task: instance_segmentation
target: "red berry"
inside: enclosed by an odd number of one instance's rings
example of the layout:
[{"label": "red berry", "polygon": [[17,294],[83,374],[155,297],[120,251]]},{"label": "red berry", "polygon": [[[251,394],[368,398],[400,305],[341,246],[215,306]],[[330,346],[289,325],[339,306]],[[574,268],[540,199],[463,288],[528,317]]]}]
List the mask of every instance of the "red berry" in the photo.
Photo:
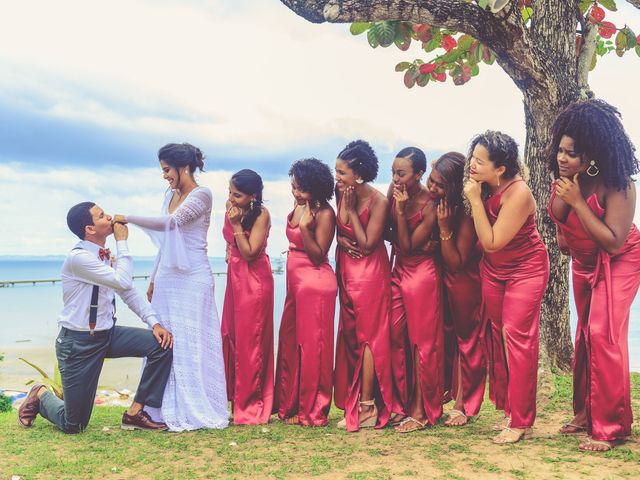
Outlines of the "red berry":
[{"label": "red berry", "polygon": [[607,39],[612,37],[615,33],[616,32],[616,28],[614,24],[610,22],[606,21],[600,24],[599,33],[601,37]]},{"label": "red berry", "polygon": [[457,46],[457,41],[450,35],[444,35],[442,41],[442,47],[448,52],[450,51]]},{"label": "red berry", "polygon": [[600,7],[596,5],[594,5],[591,10],[590,13],[590,17],[593,23],[600,23],[605,17],[605,11]]},{"label": "red berry", "polygon": [[434,73],[435,78],[437,81],[444,82],[446,81],[446,73],[442,72],[440,73]]},{"label": "red berry", "polygon": [[424,75],[431,73],[436,69],[436,65],[432,63],[428,63],[426,64],[422,64],[419,68],[420,73]]}]

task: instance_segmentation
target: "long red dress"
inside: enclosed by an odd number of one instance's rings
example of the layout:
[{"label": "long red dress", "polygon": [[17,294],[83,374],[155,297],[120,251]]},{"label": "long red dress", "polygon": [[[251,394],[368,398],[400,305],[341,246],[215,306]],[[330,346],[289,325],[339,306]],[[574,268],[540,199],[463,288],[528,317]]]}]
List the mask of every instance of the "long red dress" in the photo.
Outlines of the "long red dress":
[{"label": "long red dress", "polygon": [[[628,328],[630,308],[640,285],[640,233],[633,223],[621,252],[611,256],[593,241],[583,227],[575,211],[571,209],[564,224],[554,216],[551,207],[555,194],[554,186],[548,210],[550,216],[564,236],[571,255],[573,288],[578,318],[575,342],[573,398],[574,413],[578,414],[586,409],[588,422],[588,431],[594,440],[613,441],[630,436],[633,419],[631,406],[628,346]],[[594,193],[586,199],[589,208],[601,219],[605,213]]]},{"label": "long red dress", "polygon": [[[394,265],[391,277],[392,308],[391,313],[392,374],[394,382],[394,397],[399,398],[404,411],[395,413],[410,414],[409,404],[412,394],[416,388],[421,388],[423,404],[429,424],[435,425],[442,414],[442,403],[444,384],[444,349],[441,274],[433,254],[419,252],[409,255],[402,255],[394,245]],[[421,222],[423,217],[421,210],[408,219],[409,233],[413,232]],[[397,214],[394,200],[391,209],[392,221],[397,224]],[[421,384],[415,385],[415,368],[419,368]],[[419,365],[415,365],[416,352],[419,358]],[[399,409],[394,404],[394,411]]]},{"label": "long red dress", "polygon": [[[535,421],[539,343],[539,325],[541,302],[546,289],[549,275],[548,254],[536,228],[535,218],[532,213],[511,241],[499,251],[492,253],[484,252],[480,265],[480,273],[482,281],[483,319],[489,365],[490,397],[498,409],[511,418],[511,427],[521,429],[531,427]],[[501,192],[484,200],[490,223],[494,224],[498,217],[501,196],[516,180]],[[506,346],[503,340],[503,328],[506,335]],[[506,347],[508,362],[504,351]]]},{"label": "long red dress", "polygon": [[[364,352],[366,345],[370,348],[373,358],[377,383],[375,390],[375,401],[378,411],[377,428],[383,428],[388,423],[392,401],[392,390],[389,330],[390,300],[390,265],[383,239],[371,254],[358,259],[352,258],[339,244],[336,250],[336,272],[339,288],[340,314],[336,350],[336,356],[334,376],[334,393],[336,406],[344,411],[348,431],[355,431],[359,430],[358,417],[358,404],[361,387],[361,371]],[[337,232],[355,242],[355,237],[352,226],[343,224],[338,213],[337,218]],[[369,210],[375,195],[372,195],[369,203],[359,217],[364,228],[369,222]]]},{"label": "long red dress", "polygon": [[445,311],[450,318],[449,323],[453,324],[455,352],[452,368],[452,376],[451,397],[456,398],[459,386],[462,385],[464,412],[467,416],[474,416],[478,414],[483,400],[487,373],[486,358],[481,338],[482,320],[481,312],[482,298],[482,292],[479,265],[482,255],[481,249],[476,243],[465,265],[459,271],[452,271],[446,268],[445,263],[444,278],[445,291],[448,307]]},{"label": "long red dress", "polygon": [[311,426],[326,426],[332,397],[332,388],[335,304],[337,291],[336,276],[327,259],[321,265],[315,266],[309,258],[305,250],[299,226],[291,224],[292,211],[287,220],[286,233],[289,243],[287,263],[287,293],[279,333],[278,353],[276,375],[276,398],[275,407],[280,418],[284,419],[298,415],[300,424]]},{"label": "long red dress", "polygon": [[233,229],[226,214],[223,235],[229,247],[227,279],[221,327],[227,384],[227,393],[233,408],[233,420],[235,424],[258,424],[267,423],[272,412],[274,398],[273,359],[273,318],[274,284],[271,266],[266,250],[266,238],[261,254],[250,263],[243,259],[236,244]]}]

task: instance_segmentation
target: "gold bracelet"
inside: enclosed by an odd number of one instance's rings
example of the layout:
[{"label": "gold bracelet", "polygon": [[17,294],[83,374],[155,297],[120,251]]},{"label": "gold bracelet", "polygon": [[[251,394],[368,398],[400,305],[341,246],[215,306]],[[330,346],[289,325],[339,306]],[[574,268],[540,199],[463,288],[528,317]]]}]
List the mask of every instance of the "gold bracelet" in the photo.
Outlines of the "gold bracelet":
[{"label": "gold bracelet", "polygon": [[243,235],[245,235],[245,232],[234,232],[234,236]]},{"label": "gold bracelet", "polygon": [[452,232],[447,236],[443,236],[441,232],[440,235],[440,240],[442,241],[446,241],[451,240],[451,239],[453,236],[453,232]]}]

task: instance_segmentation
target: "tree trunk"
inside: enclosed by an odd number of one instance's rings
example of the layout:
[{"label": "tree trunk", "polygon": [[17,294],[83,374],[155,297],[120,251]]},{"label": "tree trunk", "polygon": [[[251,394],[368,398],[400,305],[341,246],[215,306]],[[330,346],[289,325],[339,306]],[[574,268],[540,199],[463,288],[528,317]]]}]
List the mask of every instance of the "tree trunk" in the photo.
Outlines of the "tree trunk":
[{"label": "tree trunk", "polygon": [[540,331],[540,355],[543,366],[565,371],[571,371],[573,354],[569,318],[569,293],[568,272],[569,258],[560,253],[555,237],[556,229],[547,212],[547,207],[551,190],[551,180],[545,159],[552,124],[559,111],[567,105],[554,104],[548,93],[540,96],[536,91],[528,90],[524,96],[527,142],[525,148],[525,158],[530,171],[529,184],[537,203],[536,222],[542,238],[548,249],[550,264],[550,277],[548,287],[542,303]]}]

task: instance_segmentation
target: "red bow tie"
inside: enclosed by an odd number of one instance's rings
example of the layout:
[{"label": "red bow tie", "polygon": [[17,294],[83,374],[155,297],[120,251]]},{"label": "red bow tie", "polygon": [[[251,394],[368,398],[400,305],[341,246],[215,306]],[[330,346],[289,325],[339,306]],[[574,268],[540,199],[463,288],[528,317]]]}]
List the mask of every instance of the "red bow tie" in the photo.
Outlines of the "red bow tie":
[{"label": "red bow tie", "polygon": [[107,247],[107,249],[100,248],[99,251],[99,259],[103,261],[103,260],[111,258],[110,257],[110,251]]}]

